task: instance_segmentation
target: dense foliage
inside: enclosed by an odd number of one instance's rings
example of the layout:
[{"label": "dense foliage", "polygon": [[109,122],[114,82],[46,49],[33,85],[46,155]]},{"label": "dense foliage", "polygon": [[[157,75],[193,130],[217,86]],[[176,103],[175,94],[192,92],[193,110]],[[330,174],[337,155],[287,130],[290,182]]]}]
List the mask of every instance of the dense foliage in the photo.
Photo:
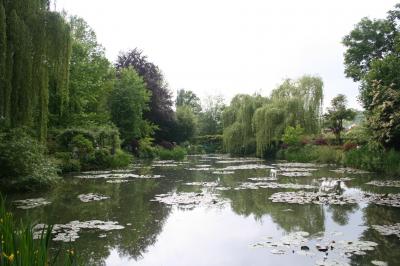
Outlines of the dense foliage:
[{"label": "dense foliage", "polygon": [[126,68],[119,71],[114,90],[111,93],[110,100],[111,117],[113,122],[119,129],[124,142],[128,142],[148,135],[152,132],[148,132],[151,128],[149,122],[143,119],[143,113],[148,110],[147,104],[151,96],[142,78],[138,75],[136,71],[131,68]]},{"label": "dense foliage", "polygon": [[287,80],[275,90],[274,90],[269,98],[264,98],[260,96],[239,95],[233,98],[230,106],[226,108],[223,115],[224,119],[224,144],[227,151],[234,154],[256,154],[260,156],[267,156],[268,151],[277,147],[281,140],[287,126],[301,126],[307,134],[317,133],[321,126],[321,118],[323,94],[322,88],[323,84],[321,79],[316,77],[305,76],[296,81]]},{"label": "dense foliage", "polygon": [[200,99],[193,91],[181,89],[182,90],[178,90],[177,94],[176,103],[176,108],[180,107],[185,106],[189,107],[192,111],[193,113],[198,114],[202,111],[201,103]]},{"label": "dense foliage", "polygon": [[105,49],[97,42],[95,33],[85,21],[80,17],[72,16],[69,21],[71,27],[72,39],[72,49],[70,66],[69,85],[69,100],[67,118],[61,121],[64,126],[82,126],[103,124],[108,121],[110,115],[107,106],[107,98],[112,90],[115,76],[114,71],[110,63],[105,56]]},{"label": "dense foliage", "polygon": [[5,125],[14,127],[23,126],[31,127],[43,142],[47,135],[48,120],[55,123],[64,116],[68,101],[68,82],[71,47],[70,27],[60,14],[48,10],[48,1],[26,0],[14,0],[12,1],[0,1],[0,115],[4,120]]},{"label": "dense foliage", "polygon": [[27,133],[27,130],[21,129],[14,129],[0,132],[0,184],[9,188],[21,188],[25,189],[46,186],[58,180],[57,171],[58,170],[56,166],[45,153],[45,147],[34,138]]},{"label": "dense foliage", "polygon": [[327,109],[327,113],[324,116],[326,126],[334,133],[339,144],[341,144],[341,134],[344,129],[344,121],[346,120],[350,121],[353,120],[356,114],[354,110],[346,108],[347,102],[346,95],[340,94],[333,98],[331,102],[331,107]]},{"label": "dense foliage", "polygon": [[154,124],[158,125],[159,129],[156,132],[155,136],[157,140],[162,140],[164,139],[171,140],[172,138],[175,123],[174,122],[174,117],[172,107],[173,103],[171,93],[168,88],[160,69],[154,64],[148,61],[147,57],[143,55],[139,49],[136,48],[125,53],[121,53],[118,57],[116,65],[117,70],[131,67],[142,77],[146,85],[146,87],[151,93],[151,98],[149,104],[149,108],[145,113],[144,117]]},{"label": "dense foliage", "polygon": [[384,19],[378,19],[372,20],[368,18],[362,19],[350,33],[344,38],[343,42],[347,49],[345,56],[345,71],[347,76],[352,78],[356,81],[360,81],[360,98],[363,105],[366,110],[368,124],[374,132],[375,139],[387,148],[393,147],[400,150],[400,133],[398,107],[398,94],[400,90],[400,4],[397,4],[394,9],[388,12],[388,16]]},{"label": "dense foliage", "polygon": [[176,114],[176,127],[175,140],[178,144],[179,143],[190,140],[195,136],[197,128],[197,118],[194,113],[193,109],[188,106],[184,105],[185,106],[181,106],[177,107]]}]

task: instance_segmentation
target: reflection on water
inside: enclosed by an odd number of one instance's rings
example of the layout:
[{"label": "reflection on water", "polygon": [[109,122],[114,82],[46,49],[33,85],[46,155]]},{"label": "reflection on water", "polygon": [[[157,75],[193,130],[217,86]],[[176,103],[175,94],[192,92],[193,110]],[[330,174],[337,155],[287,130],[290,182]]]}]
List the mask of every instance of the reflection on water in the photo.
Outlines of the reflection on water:
[{"label": "reflection on water", "polygon": [[[73,221],[117,221],[125,229],[112,231],[86,230],[80,232],[75,244],[84,265],[313,265],[327,254],[318,252],[315,248],[318,239],[335,232],[341,233],[336,240],[355,241],[359,240],[374,241],[379,245],[364,255],[355,255],[343,260],[353,265],[370,265],[372,260],[386,261],[391,265],[400,265],[400,255],[397,251],[400,246],[400,240],[395,236],[382,236],[371,225],[388,225],[400,222],[400,213],[398,208],[367,203],[335,205],[331,204],[301,204],[273,203],[269,198],[276,192],[300,191],[294,186],[285,189],[280,186],[248,186],[248,182],[268,182],[307,185],[316,187],[304,191],[342,194],[365,191],[373,193],[400,193],[400,188],[375,186],[366,183],[374,179],[375,175],[338,171],[333,166],[275,164],[252,158],[244,160],[224,156],[189,156],[187,163],[159,162],[143,162],[140,168],[135,166],[129,175],[123,175],[129,182],[111,182],[106,178],[85,178],[67,177],[64,183],[50,192],[35,194],[18,194],[8,195],[8,201],[31,198],[42,198],[52,203],[32,209],[19,209],[12,205],[16,214],[22,218],[28,217],[40,223],[67,224]],[[311,256],[301,256],[289,250],[285,255],[273,255],[268,248],[252,248],[252,244],[266,237],[279,239],[288,234],[303,231],[310,233],[309,239],[313,245],[308,248],[317,255]],[[184,199],[193,204],[190,208],[183,208],[174,202],[157,201],[164,194],[198,198],[209,195],[217,195],[210,201]],[[91,193],[108,197],[98,201],[82,202],[77,196]],[[287,174],[291,166],[297,173],[308,173],[312,175],[280,175],[279,165]],[[276,178],[271,178],[271,167]],[[161,178],[147,178],[157,175]],[[245,189],[234,190],[241,186]]]}]

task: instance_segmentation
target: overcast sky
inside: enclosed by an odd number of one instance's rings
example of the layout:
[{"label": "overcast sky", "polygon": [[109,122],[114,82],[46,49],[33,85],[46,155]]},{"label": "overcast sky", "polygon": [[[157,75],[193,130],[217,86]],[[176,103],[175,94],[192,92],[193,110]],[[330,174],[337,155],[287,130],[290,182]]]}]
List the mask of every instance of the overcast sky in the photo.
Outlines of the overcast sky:
[{"label": "overcast sky", "polygon": [[348,96],[350,106],[360,108],[357,98],[358,92],[357,84],[344,77],[343,56],[344,48],[341,43],[343,36],[349,33],[362,17],[384,18],[386,14],[399,0],[281,0],[143,0],[57,0],[56,7],[58,11],[65,9],[68,13],[83,17],[96,32],[99,41],[106,49],[107,56],[113,63],[119,52],[137,47],[143,50],[150,60],[159,66],[163,72],[171,90],[183,88],[192,90],[200,96],[222,94],[228,99],[239,93],[251,93],[258,92],[266,96],[285,78],[297,78],[304,74],[318,75],[324,80],[325,106],[338,92]]}]

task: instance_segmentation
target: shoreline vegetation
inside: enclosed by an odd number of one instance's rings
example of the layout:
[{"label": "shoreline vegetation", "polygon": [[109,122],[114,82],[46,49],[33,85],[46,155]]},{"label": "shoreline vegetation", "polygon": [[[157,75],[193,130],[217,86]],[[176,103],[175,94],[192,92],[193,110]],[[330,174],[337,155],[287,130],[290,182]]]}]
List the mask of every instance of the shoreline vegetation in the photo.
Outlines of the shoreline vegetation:
[{"label": "shoreline vegetation", "polygon": [[286,79],[268,96],[238,94],[226,105],[222,96],[210,97],[203,101],[191,90],[179,89],[175,101],[161,70],[137,48],[121,53],[113,64],[105,56],[105,48],[97,42],[96,33],[82,18],[50,11],[50,1],[28,4],[18,1],[0,2],[0,162],[0,182],[5,190],[32,190],[49,187],[60,180],[60,174],[83,171],[124,168],[134,163],[135,158],[148,159],[182,160],[186,154],[224,152],[236,156],[252,155],[262,158],[274,158],[295,161],[333,163],[391,175],[399,175],[400,155],[400,39],[398,29],[400,4],[396,5],[386,18],[378,20],[362,19],[342,41],[346,48],[344,65],[346,76],[360,82],[360,100],[365,110],[359,111],[348,108],[346,96],[338,94],[324,113],[323,106],[323,82],[320,77],[305,75],[297,79]]},{"label": "shoreline vegetation", "polygon": [[[384,19],[362,19],[342,41],[346,48],[344,65],[346,76],[360,83],[360,101],[365,110],[359,111],[347,107],[346,96],[338,94],[325,113],[323,108],[324,86],[321,77],[305,75],[297,79],[285,79],[269,96],[240,94],[235,96],[227,106],[221,96],[209,97],[202,102],[194,92],[186,89],[179,89],[175,100],[161,69],[137,48],[122,52],[113,64],[106,58],[104,47],[98,43],[95,31],[81,18],[51,11],[49,0],[0,0],[0,187],[5,193],[15,190],[51,189],[65,173],[96,170],[126,168],[141,159],[183,160],[187,154],[212,153],[227,153],[233,156],[255,156],[267,159],[280,159],[298,162],[314,162],[340,165],[400,177],[400,4],[396,5]],[[16,222],[12,214],[6,211],[4,200],[0,197],[0,232],[1,238],[0,265],[48,265],[51,259],[49,254],[51,226],[41,232],[40,239],[34,240],[33,226]],[[69,248],[63,265],[77,265],[73,250]]]},{"label": "shoreline vegetation", "polygon": [[17,265],[30,265],[34,266],[51,265],[63,265],[70,266],[79,265],[77,255],[72,247],[59,247],[57,252],[50,252],[54,248],[51,241],[52,226],[46,226],[40,231],[35,230],[33,224],[20,222],[16,221],[16,220],[11,212],[7,211],[5,199],[0,194],[0,234],[1,238],[0,253],[0,265],[8,266]]}]

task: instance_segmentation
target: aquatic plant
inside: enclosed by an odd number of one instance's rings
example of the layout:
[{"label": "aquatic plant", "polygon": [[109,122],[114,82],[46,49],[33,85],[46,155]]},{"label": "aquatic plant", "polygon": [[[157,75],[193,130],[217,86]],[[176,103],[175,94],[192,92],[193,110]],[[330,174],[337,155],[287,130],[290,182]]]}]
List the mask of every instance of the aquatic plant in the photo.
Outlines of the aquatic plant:
[{"label": "aquatic plant", "polygon": [[33,226],[29,223],[17,222],[12,214],[6,210],[4,198],[0,195],[0,237],[1,241],[0,250],[0,266],[6,266],[23,265],[38,266],[53,265],[61,262],[65,265],[78,265],[78,261],[76,253],[73,248],[69,247],[66,253],[63,248],[62,246],[58,251],[58,255],[52,256],[50,252],[51,244],[51,237],[53,226],[44,226],[39,230],[35,231]]}]

